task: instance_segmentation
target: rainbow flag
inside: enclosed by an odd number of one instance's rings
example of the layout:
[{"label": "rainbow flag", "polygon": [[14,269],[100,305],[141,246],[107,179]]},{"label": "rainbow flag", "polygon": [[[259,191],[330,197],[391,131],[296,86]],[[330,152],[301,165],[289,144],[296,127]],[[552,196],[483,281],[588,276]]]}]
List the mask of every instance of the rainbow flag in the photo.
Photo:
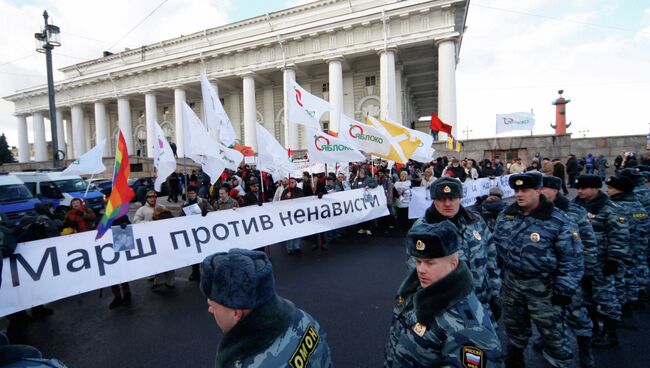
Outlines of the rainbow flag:
[{"label": "rainbow flag", "polygon": [[113,180],[113,187],[102,218],[98,226],[96,240],[101,238],[110,227],[114,220],[128,214],[130,200],[134,197],[134,193],[128,184],[128,180],[130,173],[130,165],[127,146],[123,135],[120,129],[119,133],[115,161]]},{"label": "rainbow flag", "polygon": [[449,135],[448,134],[447,141],[447,147],[449,150],[453,150],[457,152],[461,152],[462,150],[462,143],[456,140],[453,136]]}]

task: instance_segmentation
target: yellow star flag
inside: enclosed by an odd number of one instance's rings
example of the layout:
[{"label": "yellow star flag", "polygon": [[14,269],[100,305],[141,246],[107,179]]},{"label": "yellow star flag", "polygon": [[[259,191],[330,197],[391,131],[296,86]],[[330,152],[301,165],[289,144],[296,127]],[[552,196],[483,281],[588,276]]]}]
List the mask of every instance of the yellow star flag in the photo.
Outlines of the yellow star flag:
[{"label": "yellow star flag", "polygon": [[390,152],[386,155],[373,154],[384,159],[394,161],[401,164],[405,164],[411,157],[418,148],[422,141],[416,136],[410,132],[410,129],[395,123],[390,122],[375,118],[371,116],[366,116],[366,123],[375,127],[383,132],[391,144]]}]

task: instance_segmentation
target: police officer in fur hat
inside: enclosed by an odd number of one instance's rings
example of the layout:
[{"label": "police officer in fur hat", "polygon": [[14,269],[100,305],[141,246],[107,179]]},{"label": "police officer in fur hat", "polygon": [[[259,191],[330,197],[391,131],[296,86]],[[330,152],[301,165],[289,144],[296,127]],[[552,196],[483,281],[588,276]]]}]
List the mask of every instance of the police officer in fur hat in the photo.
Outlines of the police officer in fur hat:
[{"label": "police officer in fur hat", "polygon": [[264,252],[240,249],[232,249],[227,253],[217,253],[206,258],[202,263],[200,286],[202,292],[207,298],[208,310],[214,317],[217,324],[224,334],[217,350],[215,367],[315,367],[331,367],[330,349],[326,341],[326,335],[316,320],[308,314],[295,306],[291,301],[281,298],[275,292],[274,277],[270,261]]},{"label": "police officer in fur hat", "polygon": [[593,274],[593,294],[592,298],[596,309],[595,319],[603,323],[604,328],[597,331],[593,343],[594,347],[606,348],[618,345],[617,332],[616,334],[618,324],[621,320],[621,301],[618,296],[615,287],[615,275],[624,265],[625,260],[629,258],[629,227],[624,209],[612,201],[605,193],[601,191],[602,181],[599,176],[591,174],[579,176],[574,183],[579,195],[573,201],[587,210],[587,215],[595,232],[597,248],[595,253],[596,263]]},{"label": "police officer in fur hat", "polygon": [[459,243],[456,235],[457,229],[449,220],[433,224],[420,222],[412,227],[407,234],[407,252],[416,260],[416,269],[411,271],[399,288],[387,345],[386,346],[384,367],[483,367],[487,368],[503,367],[500,343],[491,320],[483,308],[474,291],[472,275],[465,262],[459,259]]},{"label": "police officer in fur hat", "polygon": [[516,202],[505,208],[498,218],[494,235],[500,260],[503,267],[501,297],[504,309],[504,326],[509,339],[507,356],[506,360],[509,367],[524,367],[524,352],[531,334],[531,320],[541,332],[544,347],[543,356],[551,366],[561,368],[573,367],[573,356],[564,324],[563,307],[572,304],[572,298],[582,279],[584,266],[582,245],[577,227],[565,213],[555,207],[540,191],[542,184],[542,175],[537,172],[529,172],[522,174],[514,174],[509,179],[509,186],[515,190]]},{"label": "police officer in fur hat", "polygon": [[[444,177],[434,181],[429,187],[432,203],[425,213],[424,217],[417,220],[416,224],[423,223],[434,224],[448,220],[455,225],[460,259],[466,263],[473,277],[473,282],[476,294],[486,310],[494,317],[493,323],[499,319],[501,307],[498,301],[498,292],[500,288],[500,278],[499,271],[496,261],[496,249],[491,240],[491,232],[486,223],[481,216],[464,208],[461,203],[463,192],[462,183],[456,178]],[[407,267],[410,272],[415,268],[415,259],[408,255],[407,249]]]},{"label": "police officer in fur hat", "polygon": [[[622,306],[622,313],[624,318],[633,317],[634,311],[642,307],[639,297],[640,291],[646,288],[648,275],[647,253],[648,243],[648,217],[646,211],[633,192],[635,186],[633,181],[628,177],[621,175],[609,177],[606,183],[606,191],[612,201],[624,209],[626,213],[629,230],[628,252],[623,265],[615,275],[617,295]],[[632,322],[633,326],[639,323]]]}]

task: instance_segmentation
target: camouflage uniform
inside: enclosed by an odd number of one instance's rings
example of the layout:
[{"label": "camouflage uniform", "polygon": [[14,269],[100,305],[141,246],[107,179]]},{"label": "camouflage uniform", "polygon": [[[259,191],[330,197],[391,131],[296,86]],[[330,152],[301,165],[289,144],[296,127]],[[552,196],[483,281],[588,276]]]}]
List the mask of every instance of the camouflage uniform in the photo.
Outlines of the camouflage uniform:
[{"label": "camouflage uniform", "polygon": [[490,319],[473,291],[472,276],[464,262],[460,262],[457,268],[444,278],[425,288],[420,287],[417,272],[413,271],[403,282],[398,292],[390,334],[385,353],[385,367],[503,367],[500,343]]},{"label": "camouflage uniform", "polygon": [[[583,280],[589,280],[594,276],[587,270],[594,270],[596,262],[596,238],[592,227],[587,217],[587,212],[583,207],[571,202],[559,192],[553,204],[559,209],[565,212],[570,219],[577,225],[583,247],[584,271],[584,275]],[[586,304],[584,294],[591,298],[591,287],[590,282],[583,282],[582,290],[578,289],[572,300],[571,305],[567,306],[565,317],[567,323],[576,336],[580,336],[591,337],[593,330],[593,322],[589,315]]]},{"label": "camouflage uniform", "polygon": [[276,297],[263,306],[254,310],[233,327],[229,332],[224,335],[217,352],[215,367],[309,367],[332,367],[329,347],[326,341],[326,334],[321,329],[317,321],[305,312],[297,308],[289,301],[280,297]]},{"label": "camouflage uniform", "polygon": [[626,214],[629,227],[629,252],[624,260],[625,267],[620,267],[616,275],[615,279],[617,294],[622,305],[628,302],[636,302],[638,299],[638,294],[642,286],[645,286],[647,281],[647,259],[646,252],[648,245],[648,223],[646,211],[633,193],[620,193],[609,198],[624,210]]},{"label": "camouflage uniform", "polygon": [[621,305],[615,289],[614,275],[605,275],[604,270],[607,261],[614,261],[621,265],[628,255],[628,247],[627,243],[629,238],[628,225],[622,208],[611,201],[605,193],[599,192],[596,198],[588,202],[576,197],[573,201],[586,209],[596,237],[597,250],[596,255],[596,263],[593,269],[587,269],[585,273],[593,275],[592,299],[599,314],[616,321],[621,321]]},{"label": "camouflage uniform", "polygon": [[[450,220],[456,225],[459,245],[459,259],[467,263],[473,277],[474,290],[479,300],[487,310],[496,308],[495,303],[498,299],[501,281],[500,274],[496,261],[497,256],[495,244],[491,241],[492,235],[484,220],[478,215],[467,210],[461,206],[457,216],[453,219],[447,219],[436,211],[435,206],[431,205],[424,217],[416,222],[436,223],[446,220]],[[407,269],[409,273],[415,269],[415,259],[409,256],[407,251]]]},{"label": "camouflage uniform", "polygon": [[528,215],[524,215],[520,207],[515,203],[507,208],[499,215],[494,235],[499,256],[503,264],[503,276],[502,301],[504,308],[504,325],[512,347],[521,352],[527,345],[531,335],[530,320],[532,319],[540,331],[545,347],[544,358],[555,367],[572,367],[572,353],[564,325],[564,307],[559,307],[556,299],[572,296],[579,286],[582,278],[584,265],[582,247],[576,225],[563,212],[556,208],[544,196],[540,196],[539,206]]}]

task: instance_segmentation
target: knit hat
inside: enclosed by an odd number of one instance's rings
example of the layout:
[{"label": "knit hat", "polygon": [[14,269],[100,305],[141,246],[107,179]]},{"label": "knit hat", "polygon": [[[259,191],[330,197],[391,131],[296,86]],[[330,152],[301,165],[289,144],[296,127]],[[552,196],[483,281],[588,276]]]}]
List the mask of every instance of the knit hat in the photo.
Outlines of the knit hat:
[{"label": "knit hat", "polygon": [[422,222],[418,223],[411,228],[407,234],[407,249],[409,254],[414,257],[431,259],[432,258],[439,258],[451,255],[459,250],[456,225],[455,227],[450,221],[446,220],[441,222],[433,224]]},{"label": "knit hat", "polygon": [[503,197],[503,191],[498,187],[494,187],[489,189],[489,196],[495,196],[501,198]]},{"label": "knit hat", "polygon": [[447,177],[443,177],[436,180],[432,183],[430,187],[430,191],[432,199],[455,198],[463,198],[463,190],[462,185],[460,181],[454,178]]},{"label": "knit hat", "polygon": [[576,188],[593,188],[600,189],[602,186],[602,179],[598,175],[590,174],[585,174],[579,176],[575,181]]},{"label": "knit hat", "polygon": [[237,309],[253,309],[262,305],[275,296],[274,277],[270,260],[264,252],[233,248],[228,253],[222,252],[206,257],[202,263],[201,272],[200,288],[204,295],[211,300],[227,307]]},{"label": "knit hat", "polygon": [[544,176],[543,178],[543,182],[542,186],[546,188],[556,189],[557,190],[561,190],[562,186],[562,181],[560,178],[553,176]]},{"label": "knit hat", "polygon": [[510,176],[509,181],[509,186],[513,189],[538,189],[542,187],[543,176],[538,172],[528,172],[526,173],[518,174],[514,174]]},{"label": "knit hat", "polygon": [[606,181],[606,185],[619,190],[623,192],[628,193],[633,191],[635,186],[632,180],[628,177],[620,175],[612,176]]}]

